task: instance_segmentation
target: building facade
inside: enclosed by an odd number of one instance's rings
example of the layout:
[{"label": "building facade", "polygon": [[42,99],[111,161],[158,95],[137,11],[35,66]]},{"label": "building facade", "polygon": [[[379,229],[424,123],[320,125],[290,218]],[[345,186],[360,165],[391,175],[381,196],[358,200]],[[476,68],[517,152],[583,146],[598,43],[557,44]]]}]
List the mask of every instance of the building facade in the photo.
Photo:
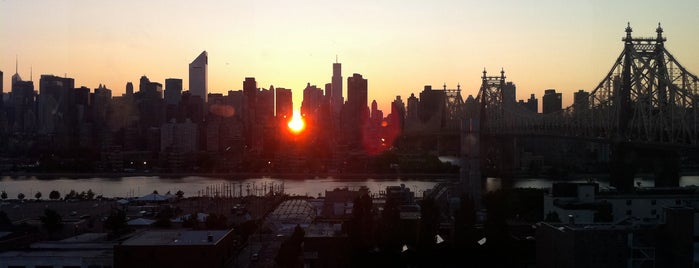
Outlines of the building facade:
[{"label": "building facade", "polygon": [[189,64],[189,90],[192,95],[198,96],[202,98],[206,103],[208,92],[208,55],[206,51],[203,51],[199,56]]}]

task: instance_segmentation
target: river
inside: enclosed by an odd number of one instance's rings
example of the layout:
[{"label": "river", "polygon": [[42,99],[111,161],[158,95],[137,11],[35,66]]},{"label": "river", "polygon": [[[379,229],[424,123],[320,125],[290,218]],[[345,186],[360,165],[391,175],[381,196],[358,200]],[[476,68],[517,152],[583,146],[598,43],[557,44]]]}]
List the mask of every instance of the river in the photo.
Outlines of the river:
[{"label": "river", "polygon": [[[1,176],[0,181],[0,190],[7,192],[9,199],[15,199],[19,193],[24,193],[27,199],[33,199],[36,192],[42,192],[42,199],[47,199],[49,194],[53,190],[58,190],[62,196],[72,190],[79,192],[90,189],[98,195],[102,195],[106,197],[138,197],[157,191],[161,194],[168,192],[174,193],[181,189],[188,197],[201,195],[208,193],[212,195],[217,192],[222,195],[224,192],[234,196],[254,194],[260,195],[273,189],[278,190],[282,188],[286,194],[314,196],[323,195],[326,190],[347,187],[354,189],[363,186],[368,187],[372,193],[377,193],[389,186],[398,186],[402,184],[414,191],[418,197],[426,190],[441,182],[455,181],[455,178],[440,178],[436,177],[422,178],[382,178],[340,179],[329,177],[317,177],[305,179],[284,179],[268,177],[252,177],[245,179],[227,179],[214,177],[192,176],[174,178],[163,176],[149,176],[74,178],[63,177],[52,179],[38,178],[34,176],[23,176],[17,177]],[[495,178],[487,178],[484,182],[484,191],[492,191],[504,187],[527,188],[549,188],[554,180],[539,178],[506,180]],[[680,180],[680,186],[699,185],[699,176],[683,176]],[[651,179],[637,178],[635,184],[648,187],[655,185]],[[604,180],[596,180],[603,188],[610,184]],[[572,180],[582,182],[587,180]]]}]

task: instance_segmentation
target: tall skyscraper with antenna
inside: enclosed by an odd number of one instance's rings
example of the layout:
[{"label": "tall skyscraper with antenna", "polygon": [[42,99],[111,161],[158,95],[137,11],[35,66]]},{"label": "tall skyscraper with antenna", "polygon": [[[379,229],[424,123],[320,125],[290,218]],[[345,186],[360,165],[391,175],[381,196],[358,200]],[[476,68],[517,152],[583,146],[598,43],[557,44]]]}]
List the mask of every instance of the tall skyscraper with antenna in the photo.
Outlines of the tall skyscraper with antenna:
[{"label": "tall skyscraper with antenna", "polygon": [[208,55],[206,51],[203,51],[196,59],[189,64],[189,91],[191,95],[195,96],[199,96],[205,102],[207,101],[208,89]]},{"label": "tall skyscraper with antenna", "polygon": [[344,101],[343,96],[343,87],[341,71],[341,63],[337,62],[337,57],[336,61],[333,65],[333,73],[331,83],[331,95],[330,97],[332,109],[337,118],[339,115],[340,111],[342,107]]}]

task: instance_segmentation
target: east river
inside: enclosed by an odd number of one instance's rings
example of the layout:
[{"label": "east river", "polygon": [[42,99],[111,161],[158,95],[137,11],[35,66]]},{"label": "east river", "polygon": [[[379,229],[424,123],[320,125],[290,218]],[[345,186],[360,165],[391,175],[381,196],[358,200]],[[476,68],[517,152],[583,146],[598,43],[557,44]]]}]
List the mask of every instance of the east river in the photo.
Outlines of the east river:
[{"label": "east river", "polygon": [[[218,177],[189,176],[185,177],[147,176],[75,178],[68,177],[46,178],[38,178],[34,176],[1,176],[0,181],[0,191],[5,191],[10,199],[16,198],[19,193],[24,193],[27,199],[33,199],[36,192],[42,192],[42,199],[48,199],[49,193],[53,190],[59,191],[62,196],[74,189],[77,193],[91,189],[96,195],[101,195],[105,197],[138,197],[157,191],[162,195],[168,192],[175,193],[180,190],[184,192],[186,196],[212,195],[216,194],[238,196],[243,195],[261,195],[272,190],[278,191],[283,188],[283,192],[292,195],[304,195],[316,197],[323,194],[327,190],[347,187],[353,190],[366,185],[374,195],[388,186],[398,186],[402,184],[416,192],[417,197],[421,197],[423,192],[442,182],[453,182],[459,180],[453,176],[449,177],[434,176],[423,178],[418,177],[388,178],[384,177],[376,178],[360,178],[354,179],[326,177],[315,177],[287,179],[268,177],[252,176],[242,179],[234,179]],[[492,191],[504,187],[527,188],[549,188],[554,180],[539,178],[504,180],[496,178],[487,178],[483,183],[484,191]],[[680,180],[680,186],[699,185],[699,176],[682,176]],[[648,186],[654,186],[653,179],[636,178],[635,185]],[[597,181],[602,188],[609,185],[608,180],[590,178],[569,181],[581,182],[590,179]]]}]

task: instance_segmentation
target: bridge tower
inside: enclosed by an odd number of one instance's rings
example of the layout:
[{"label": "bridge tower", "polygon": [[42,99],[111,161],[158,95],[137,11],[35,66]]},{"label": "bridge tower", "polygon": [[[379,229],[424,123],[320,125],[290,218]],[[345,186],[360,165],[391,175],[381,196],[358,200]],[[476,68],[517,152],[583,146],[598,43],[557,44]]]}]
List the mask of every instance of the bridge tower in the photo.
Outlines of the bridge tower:
[{"label": "bridge tower", "polygon": [[[616,112],[615,122],[611,125],[614,130],[609,138],[612,146],[611,169],[611,184],[624,193],[633,190],[633,180],[638,167],[646,162],[655,166],[656,186],[678,186],[679,180],[678,154],[676,150],[662,144],[672,145],[697,144],[697,130],[696,101],[698,97],[697,84],[697,77],[684,69],[665,48],[662,26],[658,24],[655,37],[644,38],[632,37],[632,29],[629,23],[625,29],[624,50],[605,80],[613,84],[613,91],[610,96],[613,101],[612,111]],[[595,91],[598,104],[600,95],[604,95],[604,87],[600,86]]]},{"label": "bridge tower", "polygon": [[482,84],[476,99],[480,102],[479,120],[480,128],[479,137],[481,171],[490,174],[502,177],[508,177],[513,169],[514,165],[516,141],[513,135],[500,135],[504,133],[502,128],[511,125],[512,119],[506,111],[507,106],[511,105],[505,100],[504,89],[507,84],[504,68],[501,70],[500,75],[493,76],[489,76],[484,68],[482,78]]}]

